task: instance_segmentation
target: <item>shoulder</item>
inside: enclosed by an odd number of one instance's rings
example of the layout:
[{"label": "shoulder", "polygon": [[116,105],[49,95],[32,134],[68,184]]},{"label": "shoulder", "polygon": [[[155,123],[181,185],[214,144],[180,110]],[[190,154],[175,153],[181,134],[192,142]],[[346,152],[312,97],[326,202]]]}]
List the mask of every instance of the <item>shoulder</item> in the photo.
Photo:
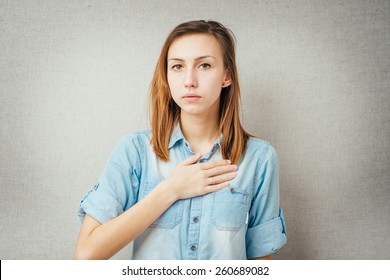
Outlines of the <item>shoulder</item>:
[{"label": "shoulder", "polygon": [[268,142],[264,140],[254,137],[250,137],[247,142],[246,149],[244,155],[245,160],[249,160],[253,164],[254,164],[258,167],[255,169],[260,170],[266,169],[269,167],[275,167],[279,166],[279,158],[276,149]]},{"label": "shoulder", "polygon": [[262,158],[268,158],[273,156],[277,156],[277,153],[275,148],[268,142],[264,140],[254,137],[249,137],[247,142],[246,149],[246,153],[252,154],[256,154],[256,155],[261,157]]},{"label": "shoulder", "polygon": [[149,129],[147,130],[146,130],[135,132],[128,133],[122,136],[118,142],[117,145],[122,146],[141,146],[145,144],[145,143],[149,143],[151,139],[151,130]]},{"label": "shoulder", "polygon": [[145,148],[150,145],[151,134],[151,130],[145,130],[141,131],[128,133],[122,136],[117,143],[111,155],[111,159],[115,159],[115,161],[121,161],[126,160],[131,161],[131,159],[141,158],[145,152]]}]

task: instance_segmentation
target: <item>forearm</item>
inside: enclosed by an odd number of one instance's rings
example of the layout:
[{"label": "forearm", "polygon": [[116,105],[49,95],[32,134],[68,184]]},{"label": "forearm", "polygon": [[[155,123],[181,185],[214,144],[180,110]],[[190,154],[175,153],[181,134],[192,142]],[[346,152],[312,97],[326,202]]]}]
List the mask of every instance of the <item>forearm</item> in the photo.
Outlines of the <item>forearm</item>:
[{"label": "forearm", "polygon": [[75,254],[75,258],[80,259],[109,259],[133,240],[149,226],[177,200],[172,192],[170,192],[166,181],[163,181],[152,191],[135,205],[119,216],[103,224],[96,222],[90,222],[86,221],[82,226]]}]

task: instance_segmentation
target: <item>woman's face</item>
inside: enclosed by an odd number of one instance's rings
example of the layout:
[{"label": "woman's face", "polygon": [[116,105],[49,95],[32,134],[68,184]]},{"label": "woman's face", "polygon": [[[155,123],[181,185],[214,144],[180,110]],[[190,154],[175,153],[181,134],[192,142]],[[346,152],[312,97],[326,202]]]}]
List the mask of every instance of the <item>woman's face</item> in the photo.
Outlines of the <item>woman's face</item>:
[{"label": "woman's face", "polygon": [[202,115],[209,117],[217,117],[219,109],[219,101],[222,87],[226,87],[230,85],[230,78],[224,66],[222,51],[218,42],[212,35],[199,33],[195,34],[185,35],[176,39],[169,47],[167,59],[167,74],[168,82],[172,97],[177,105],[181,108],[181,114]]}]

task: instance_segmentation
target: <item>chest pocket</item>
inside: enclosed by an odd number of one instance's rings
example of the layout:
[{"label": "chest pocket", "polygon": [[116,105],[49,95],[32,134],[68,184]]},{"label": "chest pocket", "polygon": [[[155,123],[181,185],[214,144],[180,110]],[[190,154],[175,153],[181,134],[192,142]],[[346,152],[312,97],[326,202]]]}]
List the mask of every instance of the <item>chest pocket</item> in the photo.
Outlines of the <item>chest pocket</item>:
[{"label": "chest pocket", "polygon": [[[178,200],[172,205],[156,220],[150,225],[150,227],[171,229],[178,225],[178,224],[182,222],[183,217],[183,213],[184,201],[182,200]],[[159,182],[158,180],[152,180],[146,182],[145,185],[140,194],[140,198],[138,199],[141,199],[147,195]]]},{"label": "chest pocket", "polygon": [[235,187],[229,187],[221,190],[217,192],[213,193],[213,199],[211,209],[211,221],[217,229],[221,230],[234,231],[238,230],[246,223],[247,215],[249,207],[248,208],[249,193],[242,189]]}]

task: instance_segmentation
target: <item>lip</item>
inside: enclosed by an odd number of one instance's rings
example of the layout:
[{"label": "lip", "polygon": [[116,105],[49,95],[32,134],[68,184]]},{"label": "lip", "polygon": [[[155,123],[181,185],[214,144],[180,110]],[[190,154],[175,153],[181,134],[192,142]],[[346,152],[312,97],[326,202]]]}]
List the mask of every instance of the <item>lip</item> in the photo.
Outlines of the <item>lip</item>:
[{"label": "lip", "polygon": [[183,101],[184,99],[187,102],[191,102],[189,103],[195,102],[201,99],[201,96],[196,94],[191,93],[187,93],[189,94],[185,94],[183,97]]},{"label": "lip", "polygon": [[201,98],[201,96],[196,94],[190,93],[188,93],[184,95],[183,98]]}]

